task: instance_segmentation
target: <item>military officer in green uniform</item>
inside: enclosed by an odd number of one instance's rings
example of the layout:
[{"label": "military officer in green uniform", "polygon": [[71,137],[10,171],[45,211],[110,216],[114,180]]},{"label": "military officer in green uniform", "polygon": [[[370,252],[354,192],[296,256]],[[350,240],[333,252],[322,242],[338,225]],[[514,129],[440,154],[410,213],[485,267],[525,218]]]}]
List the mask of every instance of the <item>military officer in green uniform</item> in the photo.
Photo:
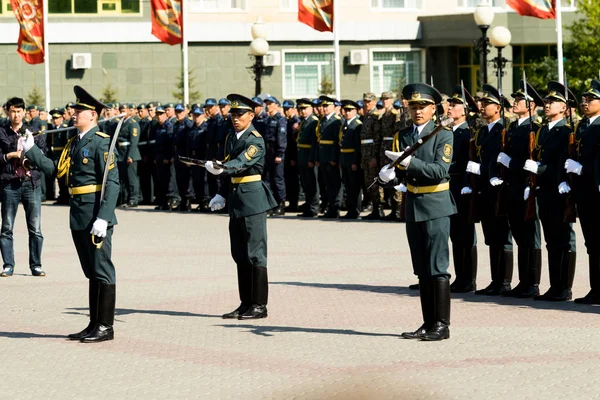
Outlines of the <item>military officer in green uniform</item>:
[{"label": "military officer in green uniform", "polygon": [[[450,216],[456,213],[456,206],[450,190],[450,177],[448,173],[453,154],[453,135],[451,130],[444,129],[428,141],[413,154],[400,163],[398,173],[403,180],[407,191],[405,207],[406,229],[414,272],[419,278],[421,304],[424,322],[422,326],[414,332],[406,332],[401,335],[405,338],[437,341],[449,338],[450,313],[449,254],[448,244],[450,231]],[[405,86],[402,91],[403,96],[408,99],[409,111],[414,125],[402,131],[399,136],[401,149],[414,146],[418,140],[434,130],[436,124],[432,121],[436,107],[442,100],[441,94],[434,88],[425,84],[417,83]],[[396,172],[387,165],[380,170],[379,179],[384,183],[390,183],[396,179]],[[386,156],[395,160],[403,153],[387,151]]]},{"label": "military officer in green uniform", "polygon": [[[380,114],[376,107],[377,98],[374,93],[369,92],[363,94],[363,102],[365,113],[363,120],[363,127],[361,130],[361,168],[363,173],[364,185],[367,189],[377,176],[380,166],[380,151],[382,140],[382,136],[380,126]],[[385,215],[383,209],[379,188],[375,185],[363,193],[363,197],[372,204],[372,212],[363,219],[369,220],[381,220]]]},{"label": "military officer in green uniform", "polygon": [[[568,159],[569,145],[569,140],[572,130],[564,117],[567,110],[567,98],[565,85],[554,81],[547,84],[547,95],[544,99],[544,112],[548,122],[537,132],[535,141],[536,147],[534,158],[526,160],[523,168],[526,172],[537,175],[535,193],[539,210],[539,216],[544,233],[548,255],[548,265],[550,280],[550,289],[542,295],[534,297],[535,300],[558,301],[566,301],[572,298],[572,288],[575,271],[576,257],[576,237],[571,223],[565,220],[565,210],[567,206],[567,196],[561,195],[557,189],[560,184],[559,173],[563,170],[564,160]],[[569,91],[568,97],[569,103],[577,104],[573,94]],[[530,190],[525,190],[524,197],[531,196]]]},{"label": "military officer in green uniform", "polygon": [[[49,155],[52,160],[57,161],[62,153],[68,140],[68,132],[66,131],[60,132],[50,133],[48,138]],[[51,129],[56,129],[67,128],[68,124],[63,119],[64,109],[54,109],[50,111],[52,122]],[[66,177],[64,176],[58,179],[59,194],[55,204],[60,205],[65,205],[69,203],[69,196],[66,184]],[[53,185],[46,185],[53,189],[54,175],[47,181]],[[77,131],[74,128],[73,131]]]},{"label": "military officer in green uniform", "polygon": [[239,307],[232,312],[222,315],[226,319],[255,319],[267,317],[268,286],[267,265],[267,211],[278,205],[269,189],[261,178],[264,166],[266,149],[264,140],[252,124],[255,115],[254,110],[259,104],[243,96],[231,93],[227,98],[231,103],[230,111],[234,128],[227,136],[224,163],[207,161],[206,166],[207,171],[214,175],[224,174],[230,177],[229,194],[219,193],[211,199],[209,206],[213,212],[224,208],[228,198],[230,219],[229,227],[231,250],[233,258],[237,265],[238,286],[241,303]]},{"label": "military officer in green uniform", "polygon": [[[119,173],[121,181],[121,203],[129,207],[137,207],[141,199],[139,178],[137,171],[137,166],[141,158],[138,145],[140,137],[140,126],[136,117],[130,115],[125,117],[119,134],[117,146]],[[130,104],[123,103],[120,109],[121,113],[125,113],[129,114],[132,109]]]},{"label": "military officer in green uniform", "polygon": [[297,107],[302,120],[298,128],[297,143],[297,163],[300,175],[300,179],[305,196],[305,203],[303,206],[303,212],[297,217],[312,218],[317,217],[319,208],[318,185],[315,166],[316,154],[318,148],[316,130],[319,121],[318,117],[314,114],[311,100],[303,98],[297,101]]},{"label": "military officer in green uniform", "polygon": [[[380,165],[385,164],[386,160],[385,151],[393,150],[393,142],[395,134],[398,130],[400,115],[398,111],[393,107],[393,103],[396,96],[394,92],[383,92],[381,98],[383,109],[380,119],[380,127],[381,145],[379,149]],[[381,219],[388,221],[400,221],[401,194],[392,188],[383,188],[384,196],[382,196],[385,200],[389,199],[391,206],[391,213]]]},{"label": "military officer in green uniform", "polygon": [[361,148],[361,132],[363,125],[358,116],[358,111],[359,107],[357,103],[351,100],[341,100],[341,110],[344,121],[340,129],[340,165],[342,172],[342,179],[346,195],[346,204],[348,212],[342,219],[360,219],[359,197],[362,180],[362,173],[360,168],[361,160],[360,152]]},{"label": "military officer in green uniform", "polygon": [[[90,324],[81,332],[69,335],[69,339],[89,343],[111,340],[115,337],[113,328],[116,292],[116,283],[115,268],[111,260],[112,239],[113,229],[117,222],[115,212],[119,189],[118,171],[115,167],[115,154],[109,154],[110,136],[99,131],[97,124],[99,115],[105,106],[80,87],[75,85],[74,92],[77,99],[75,106],[74,125],[78,131],[78,135],[69,140],[58,162],[45,157],[39,148],[35,146],[31,135],[21,139],[25,155],[33,164],[49,175],[67,176],[70,199],[70,225],[72,236],[84,274],[89,280],[89,300]],[[109,169],[105,189],[104,198],[100,198],[105,167]]]}]

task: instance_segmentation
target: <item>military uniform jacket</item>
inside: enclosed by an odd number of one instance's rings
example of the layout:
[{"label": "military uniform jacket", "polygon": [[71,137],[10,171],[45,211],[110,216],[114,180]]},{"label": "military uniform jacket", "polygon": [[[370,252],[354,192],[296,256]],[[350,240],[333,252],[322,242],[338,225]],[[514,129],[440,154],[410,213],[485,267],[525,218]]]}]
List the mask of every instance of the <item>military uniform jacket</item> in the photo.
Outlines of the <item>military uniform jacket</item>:
[{"label": "military uniform jacket", "polygon": [[156,134],[155,141],[155,158],[158,164],[162,164],[164,160],[169,160],[174,157],[172,152],[173,148],[173,131],[170,123],[167,119],[163,124],[157,124],[155,130]]},{"label": "military uniform jacket", "polygon": [[179,156],[189,156],[189,151],[187,147],[188,140],[189,130],[192,124],[186,117],[182,120],[178,120],[173,126],[173,151],[174,155]]},{"label": "military uniform jacket", "polygon": [[[511,157],[509,167],[505,169],[504,183],[506,199],[512,201],[523,201],[523,192],[528,184],[529,173],[523,169],[526,160],[530,159],[529,149],[530,123],[530,119],[528,118],[520,124],[516,121],[511,123],[508,128],[505,143],[505,153]],[[500,178],[500,173],[501,164],[491,164],[491,177],[495,176]],[[533,129],[534,135],[540,127],[534,122]]]},{"label": "military uniform jacket", "polygon": [[339,131],[342,124],[340,115],[332,114],[328,119],[326,116],[322,118],[317,126],[316,130],[319,144],[318,147],[317,161],[321,163],[338,162],[339,158]]},{"label": "military uniform jacket", "polygon": [[345,167],[350,167],[354,165],[360,166],[361,157],[360,153],[361,147],[361,143],[360,138],[363,125],[359,118],[357,116],[349,122],[345,120],[340,129],[340,159],[339,157],[340,166]]},{"label": "military uniform jacket", "polygon": [[138,146],[140,153],[141,157],[148,157],[151,152],[151,147],[152,149],[154,142],[150,143],[150,131],[153,121],[153,120],[149,115],[139,121],[140,128],[140,132]]},{"label": "military uniform jacket", "polygon": [[495,177],[500,172],[497,163],[497,158],[500,151],[501,139],[501,133],[504,129],[501,118],[493,126],[491,132],[488,131],[488,125],[483,126],[475,135],[475,143],[477,150],[477,158],[473,161],[481,164],[481,175],[479,176],[481,181],[480,188],[486,188],[490,187],[489,181],[491,177]]},{"label": "military uniform jacket", "polygon": [[207,157],[208,160],[217,159],[217,141],[218,127],[222,118],[221,114],[218,114],[215,116],[207,119],[207,131],[206,140],[208,152]]},{"label": "military uniform jacket", "polygon": [[[295,115],[290,118],[288,118],[286,123],[287,127],[286,142],[285,159],[286,165],[289,165],[290,161],[297,161],[298,152],[297,143],[296,139],[298,135],[298,131],[300,123],[300,118]],[[297,126],[294,128],[295,124]]]},{"label": "military uniform jacket", "polygon": [[587,127],[589,119],[585,118],[581,120],[577,127],[576,132],[577,154],[576,161],[582,164],[582,174],[578,176],[574,174],[566,174],[566,170],[561,171],[563,179],[560,182],[567,180],[566,175],[573,175],[573,191],[577,201],[584,199],[592,194],[598,194],[600,183],[600,117],[598,117]]},{"label": "military uniform jacket", "polygon": [[316,129],[319,121],[316,115],[310,114],[306,119],[302,120],[298,128],[297,145],[298,152],[297,157],[297,166],[308,166],[309,161],[314,163],[317,157],[318,144],[317,140]]},{"label": "military uniform jacket", "polygon": [[[265,144],[263,138],[251,124],[238,140],[235,131],[229,134],[226,141],[226,168],[222,174],[231,176],[232,180],[231,185],[221,185],[220,190],[225,190],[229,186],[229,194],[221,192],[222,196],[229,200],[229,217],[240,218],[262,213],[278,205],[270,190],[260,178],[264,168],[265,158]],[[251,177],[247,183],[236,183],[236,179],[240,179],[246,177]]]},{"label": "military uniform jacket", "polygon": [[279,112],[273,116],[267,118],[266,125],[266,129],[263,135],[266,145],[267,157],[277,157],[284,158],[287,145],[287,120]]},{"label": "military uniform jacket", "polygon": [[267,124],[268,116],[264,110],[260,113],[261,114],[256,115],[253,121],[253,125],[258,132],[262,135],[265,133]]},{"label": "military uniform jacket", "polygon": [[206,121],[203,121],[199,126],[194,124],[189,128],[189,132],[187,136],[187,147],[189,152],[189,156],[193,158],[200,159],[205,159],[207,151],[206,137],[207,125]]},{"label": "military uniform jacket", "polygon": [[450,183],[450,188],[451,192],[456,199],[460,198],[462,189],[464,186],[468,186],[467,179],[466,167],[469,160],[469,155],[471,134],[467,123],[463,122],[457,129],[453,131],[453,152],[452,161],[449,169],[449,173],[451,178]]},{"label": "military uniform jacket", "polygon": [[393,109],[388,110],[381,116],[380,121],[380,134],[382,138],[381,147],[380,145],[379,154],[380,160],[386,160],[385,150],[392,150],[393,142],[393,138],[395,134],[395,127],[399,118],[399,114],[397,110]]},{"label": "military uniform jacket", "polygon": [[225,152],[225,145],[226,139],[230,132],[234,132],[233,123],[229,114],[227,117],[222,117],[217,126],[217,133],[215,139],[217,149],[216,152],[216,156],[217,160],[222,160],[226,157]]},{"label": "military uniform jacket", "polygon": [[[66,144],[68,140],[67,135],[67,130],[62,132],[58,132],[47,134],[48,135],[47,139],[48,155],[54,159],[59,157]],[[50,125],[50,129],[55,129],[68,128],[68,124],[66,122],[62,122],[59,126]]]},{"label": "military uniform jacket", "polygon": [[379,156],[382,140],[380,124],[380,115],[376,107],[373,107],[364,118],[363,122],[363,126],[361,130],[361,154],[364,164],[368,164],[371,159],[376,158],[379,162]]},{"label": "military uniform jacket", "polygon": [[133,161],[137,161],[141,160],[141,157],[138,146],[140,137],[140,126],[137,119],[134,117],[128,117],[123,123],[120,130],[117,144],[118,156],[118,162],[126,162],[128,158],[132,158]]},{"label": "military uniform jacket", "polygon": [[564,171],[564,163],[568,156],[568,142],[571,132],[571,128],[563,118],[555,124],[551,130],[547,124],[540,128],[536,136],[536,161],[539,161],[537,176],[537,189],[540,194],[544,193],[558,195],[557,187],[560,183],[561,171]]},{"label": "military uniform jacket", "polygon": [[67,184],[70,189],[91,185],[101,185],[106,163],[110,163],[104,198],[100,199],[101,191],[85,194],[75,194],[70,197],[70,230],[90,230],[96,218],[107,220],[109,227],[117,224],[115,213],[116,204],[120,189],[119,184],[118,170],[115,166],[115,153],[109,157],[110,136],[100,132],[97,126],[88,131],[80,140],[71,140],[64,151],[66,165],[62,165],[57,161],[53,161],[43,155],[42,151],[36,145],[25,154],[26,156],[48,176],[53,176],[57,173],[65,173],[67,178]]},{"label": "military uniform jacket", "polygon": [[[414,153],[408,168],[397,175],[401,180],[403,176],[409,191],[406,196],[405,217],[408,222],[422,222],[452,215],[457,211],[453,196],[449,189],[441,190],[445,185],[449,185],[450,176],[448,172],[452,161],[453,145],[453,133],[449,130],[443,130],[428,141]],[[408,146],[412,146],[418,141],[419,135],[410,127],[399,133],[400,146],[402,151]],[[430,120],[423,129],[420,135],[422,137],[434,130],[435,124]],[[432,190],[439,185],[440,190]]]}]

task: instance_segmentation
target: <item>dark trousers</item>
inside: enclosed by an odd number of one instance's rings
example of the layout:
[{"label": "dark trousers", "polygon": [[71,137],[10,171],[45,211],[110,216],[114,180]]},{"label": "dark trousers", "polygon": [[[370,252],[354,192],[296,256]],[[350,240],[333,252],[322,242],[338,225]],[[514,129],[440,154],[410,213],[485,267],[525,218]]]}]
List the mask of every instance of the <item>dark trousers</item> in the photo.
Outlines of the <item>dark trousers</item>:
[{"label": "dark trousers", "polygon": [[91,280],[94,279],[107,284],[116,284],[116,277],[115,268],[111,259],[112,243],[113,227],[108,227],[106,237],[102,240],[102,245],[99,249],[92,241],[92,237],[89,230],[77,230],[71,231],[73,240],[75,245],[82,269],[86,277]]},{"label": "dark trousers", "polygon": [[539,193],[538,197],[539,215],[543,230],[547,251],[565,251],[576,252],[576,237],[573,228],[573,224],[564,222],[565,200],[566,196],[552,193]]},{"label": "dark trousers", "polygon": [[57,199],[57,202],[63,204],[68,204],[69,202],[69,195],[66,180],[66,175],[61,176],[63,177],[57,178],[59,190],[59,195]]},{"label": "dark trousers", "polygon": [[177,189],[182,200],[182,202],[186,202],[193,197],[193,194],[190,187],[191,172],[191,168],[184,164],[177,162],[175,166],[176,172]]},{"label": "dark trousers", "polygon": [[409,243],[414,273],[421,279],[427,279],[437,277],[444,277],[449,278],[448,268],[449,264],[449,250],[448,243],[450,232],[450,217],[442,217],[436,219],[419,222],[406,222],[406,231]]},{"label": "dark trousers", "polygon": [[218,192],[219,186],[218,177],[210,173],[206,175],[207,184],[208,188],[208,197],[212,199]]},{"label": "dark trousers", "polygon": [[299,190],[300,186],[299,181],[299,170],[297,166],[285,165],[284,169],[285,181],[286,199],[289,201],[290,205],[297,205],[299,198]]},{"label": "dark trousers", "polygon": [[346,205],[348,213],[352,215],[356,215],[360,214],[359,203],[359,198],[362,182],[362,174],[360,169],[354,170],[349,166],[342,166],[342,178],[345,190],[346,196]]},{"label": "dark trousers", "polygon": [[329,162],[325,163],[321,163],[320,167],[320,171],[323,171],[327,193],[327,199],[329,207],[329,212],[336,212],[340,210],[341,204],[341,181],[340,170],[337,164],[332,166]]},{"label": "dark trousers", "polygon": [[299,169],[301,181],[303,189],[305,195],[306,207],[305,211],[309,211],[315,214],[318,212],[319,206],[319,200],[317,190],[318,186],[317,184],[316,167],[300,166]]},{"label": "dark trousers", "polygon": [[325,174],[325,166],[320,166],[316,168],[318,185],[319,189],[319,193],[320,201],[324,208],[328,206],[329,202]]},{"label": "dark trousers", "polygon": [[270,160],[265,163],[265,167],[262,175],[262,179],[267,185],[271,190],[278,204],[286,200],[286,190],[284,172],[284,166],[283,161],[279,163],[275,163],[274,160]]},{"label": "dark trousers", "polygon": [[168,201],[167,197],[169,189],[169,185],[171,178],[171,168],[170,164],[163,164],[162,161],[157,165],[158,187],[156,193],[156,201],[158,205],[162,206],[166,206]]},{"label": "dark trousers", "polygon": [[538,219],[530,221],[525,221],[524,215],[525,217],[526,202],[521,200],[519,201],[509,201],[508,204],[507,213],[510,231],[516,242],[519,247],[541,249],[541,232],[540,223]]},{"label": "dark trousers", "polygon": [[207,200],[209,200],[205,189],[206,175],[206,169],[201,167],[192,167],[191,170],[192,182],[196,200],[200,205]]},{"label": "dark trousers", "polygon": [[267,264],[267,240],[266,213],[261,213],[250,216],[239,218],[231,217],[229,223],[230,243],[232,256],[237,265],[238,275],[238,286],[241,302],[245,304],[251,304],[266,305],[268,301],[268,281],[266,272]]},{"label": "dark trousers", "polygon": [[138,167],[138,172],[140,185],[140,189],[142,200],[140,201],[144,204],[149,205],[153,203],[153,188],[157,188],[157,171],[156,167],[151,159],[146,158],[139,162]]},{"label": "dark trousers", "polygon": [[41,173],[42,176],[43,186],[45,188],[45,192],[42,195],[42,199],[49,200],[56,200],[55,185],[54,183],[55,179],[54,175],[50,176],[44,175],[46,174]]},{"label": "dark trousers", "polygon": [[16,179],[6,182],[2,182],[2,197],[1,212],[2,218],[0,236],[0,248],[2,255],[4,267],[15,267],[13,233],[14,224],[19,204],[22,203],[25,213],[29,239],[29,268],[41,267],[41,255],[43,243],[43,237],[41,231],[41,190],[40,186],[34,187],[32,180],[24,181]]},{"label": "dark trousers", "polygon": [[600,210],[599,206],[600,202],[600,196],[596,193],[590,193],[584,198],[580,197],[576,199],[577,210],[587,252],[591,256],[600,257]]},{"label": "dark trousers", "polygon": [[127,164],[128,198],[128,202],[138,204],[141,199],[140,188],[140,184],[138,174],[138,162],[134,160],[131,164]]}]

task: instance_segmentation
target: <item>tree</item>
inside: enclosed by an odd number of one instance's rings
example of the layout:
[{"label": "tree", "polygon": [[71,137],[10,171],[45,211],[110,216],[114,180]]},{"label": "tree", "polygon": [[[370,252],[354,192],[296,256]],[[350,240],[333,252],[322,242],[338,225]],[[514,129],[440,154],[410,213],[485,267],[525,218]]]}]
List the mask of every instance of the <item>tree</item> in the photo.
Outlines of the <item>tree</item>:
[{"label": "tree", "polygon": [[40,105],[38,106],[44,105],[45,101],[45,97],[42,91],[38,88],[36,84],[34,82],[32,89],[28,94],[26,98],[26,104],[29,105]]},{"label": "tree", "polygon": [[598,49],[600,45],[600,8],[597,1],[581,0],[577,0],[577,10],[580,18],[574,21],[568,28],[571,32],[571,40],[564,45],[566,62],[565,69],[567,73],[568,85],[571,89],[579,93],[584,92],[589,86],[592,79],[597,78],[599,74],[600,56]]},{"label": "tree", "polygon": [[320,83],[319,94],[324,95],[330,95],[334,93],[334,85],[332,80],[331,77],[327,76],[323,76]]},{"label": "tree", "polygon": [[[537,62],[537,60],[529,67],[525,69],[526,72],[527,82],[533,87],[542,95],[546,94],[546,90],[548,82],[558,80],[558,62],[556,58],[549,57],[545,57]],[[522,71],[519,71],[519,77],[522,77]]]},{"label": "tree", "polygon": [[[200,103],[202,95],[196,88],[196,79],[193,75],[195,69],[189,69],[188,73],[188,77],[189,99],[190,103]],[[183,103],[184,101],[184,82],[183,69],[180,75],[177,80],[176,86],[176,90],[172,91],[172,95],[178,102]]]},{"label": "tree", "polygon": [[116,102],[118,101],[116,96],[117,90],[118,89],[114,88],[109,84],[106,85],[104,89],[100,101],[106,104],[107,103],[111,103]]}]

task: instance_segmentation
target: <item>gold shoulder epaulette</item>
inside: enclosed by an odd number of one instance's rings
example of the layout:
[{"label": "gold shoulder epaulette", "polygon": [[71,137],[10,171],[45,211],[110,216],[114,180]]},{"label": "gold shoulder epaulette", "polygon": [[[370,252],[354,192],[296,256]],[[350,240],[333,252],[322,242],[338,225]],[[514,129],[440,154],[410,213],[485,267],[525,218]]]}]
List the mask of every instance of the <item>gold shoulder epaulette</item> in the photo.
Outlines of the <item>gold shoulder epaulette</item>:
[{"label": "gold shoulder epaulette", "polygon": [[255,130],[251,132],[255,137],[260,137],[258,138],[262,137],[258,131]]},{"label": "gold shoulder epaulette", "polygon": [[362,125],[363,124],[361,120],[357,119],[356,122],[358,125]]},{"label": "gold shoulder epaulette", "polygon": [[341,116],[337,114],[334,115],[334,116],[337,120],[341,120]]},{"label": "gold shoulder epaulette", "polygon": [[107,134],[99,131],[95,133],[97,134],[95,135],[97,135],[103,138],[110,138],[110,135]]},{"label": "gold shoulder epaulette", "polygon": [[372,114],[376,116],[379,116],[379,112],[377,111],[373,111]]},{"label": "gold shoulder epaulette", "polygon": [[398,115],[398,111],[397,110],[392,108],[391,110],[390,110],[392,114]]},{"label": "gold shoulder epaulette", "polygon": [[313,120],[318,120],[318,118],[314,115],[312,115],[311,118]]}]

